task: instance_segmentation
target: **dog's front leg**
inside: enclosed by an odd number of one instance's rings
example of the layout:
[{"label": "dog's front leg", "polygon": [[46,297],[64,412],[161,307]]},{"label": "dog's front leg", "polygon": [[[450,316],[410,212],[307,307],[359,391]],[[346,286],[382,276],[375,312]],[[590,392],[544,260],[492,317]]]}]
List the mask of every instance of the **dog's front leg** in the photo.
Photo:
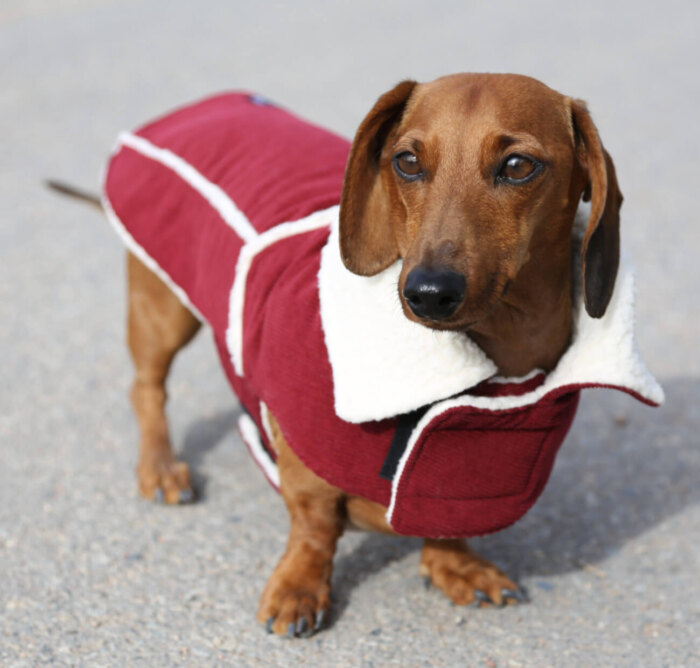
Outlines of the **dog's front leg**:
[{"label": "dog's front leg", "polygon": [[427,581],[442,590],[456,605],[465,605],[469,604],[486,605],[492,604],[499,605],[527,600],[520,588],[495,566],[472,551],[464,540],[452,539],[425,539],[421,557],[420,571]]},{"label": "dog's front leg", "polygon": [[346,523],[345,498],[342,491],[328,484],[313,473],[297,458],[284,439],[274,418],[270,415],[281,485],[281,492],[289,512],[291,526],[286,551],[268,581],[261,598],[257,618],[264,623],[269,631],[288,636],[308,636],[322,627],[330,606],[330,583],[333,559],[338,539],[342,534]]}]

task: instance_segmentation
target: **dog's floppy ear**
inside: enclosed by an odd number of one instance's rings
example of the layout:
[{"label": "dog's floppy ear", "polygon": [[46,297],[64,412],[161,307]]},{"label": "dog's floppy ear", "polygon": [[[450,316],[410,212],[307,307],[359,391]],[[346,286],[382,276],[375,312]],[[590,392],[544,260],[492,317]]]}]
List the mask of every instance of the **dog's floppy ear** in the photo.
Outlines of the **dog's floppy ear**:
[{"label": "dog's floppy ear", "polygon": [[388,197],[383,188],[380,176],[380,158],[387,136],[399,122],[406,104],[417,82],[407,80],[402,82],[379,98],[375,105],[362,122],[355,136],[346,167],[340,206],[340,247],[342,259],[346,267],[354,273],[367,276],[377,274],[395,261],[399,257],[391,217],[392,213]]},{"label": "dog's floppy ear", "polygon": [[618,185],[613,161],[601,143],[598,133],[584,102],[577,100],[570,100],[574,137],[577,159],[586,173],[588,181],[583,194],[584,201],[591,201],[590,215],[583,241],[582,250],[583,293],[586,310],[591,317],[600,318],[605,312],[612,295],[619,263],[619,212],[623,199]]}]

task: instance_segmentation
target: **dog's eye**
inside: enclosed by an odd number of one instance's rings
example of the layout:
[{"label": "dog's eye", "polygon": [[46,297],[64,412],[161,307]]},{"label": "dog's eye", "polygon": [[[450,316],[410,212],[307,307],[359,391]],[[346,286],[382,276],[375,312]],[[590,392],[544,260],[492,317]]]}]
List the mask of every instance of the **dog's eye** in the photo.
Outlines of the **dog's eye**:
[{"label": "dog's eye", "polygon": [[537,174],[541,170],[542,164],[531,158],[516,154],[506,156],[506,158],[501,165],[496,179],[504,183],[518,184],[525,183]]},{"label": "dog's eye", "polygon": [[392,161],[395,172],[403,179],[409,181],[413,181],[419,179],[423,174],[421,166],[416,155],[407,151],[396,154]]}]

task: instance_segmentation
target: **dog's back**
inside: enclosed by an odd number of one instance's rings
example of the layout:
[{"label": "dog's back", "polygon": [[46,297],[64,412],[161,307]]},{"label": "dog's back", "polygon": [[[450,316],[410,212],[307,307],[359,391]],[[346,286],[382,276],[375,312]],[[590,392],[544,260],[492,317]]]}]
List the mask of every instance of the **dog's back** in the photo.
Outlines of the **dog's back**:
[{"label": "dog's back", "polygon": [[305,122],[256,96],[230,92],[187,106],[142,127],[134,133],[122,133],[108,169],[103,189],[109,216],[132,250],[144,261],[144,255],[155,258],[161,272],[186,291],[189,305],[214,326],[226,313],[236,259],[244,243],[281,222],[296,220],[338,203],[349,145],[346,140]]}]

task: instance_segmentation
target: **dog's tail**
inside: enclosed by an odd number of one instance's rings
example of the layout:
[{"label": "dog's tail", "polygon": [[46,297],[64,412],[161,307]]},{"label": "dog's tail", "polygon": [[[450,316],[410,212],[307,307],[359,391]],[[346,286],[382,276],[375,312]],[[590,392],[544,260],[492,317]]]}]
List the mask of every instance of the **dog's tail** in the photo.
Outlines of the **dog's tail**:
[{"label": "dog's tail", "polygon": [[48,179],[44,183],[49,188],[61,194],[82,200],[102,210],[102,203],[99,196],[68,184],[59,181]]}]

